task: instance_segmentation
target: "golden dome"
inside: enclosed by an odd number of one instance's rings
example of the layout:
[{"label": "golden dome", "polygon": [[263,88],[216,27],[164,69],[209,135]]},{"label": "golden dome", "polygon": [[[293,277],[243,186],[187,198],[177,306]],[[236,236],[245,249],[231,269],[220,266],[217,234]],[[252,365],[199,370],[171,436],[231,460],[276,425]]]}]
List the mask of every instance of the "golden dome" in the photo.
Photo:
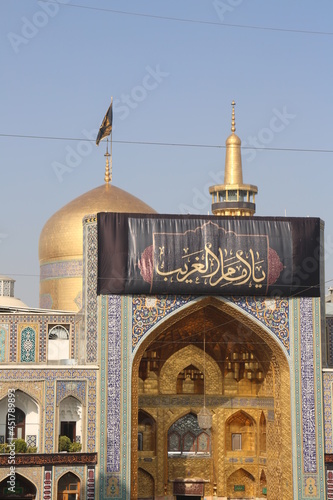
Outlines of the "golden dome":
[{"label": "golden dome", "polygon": [[39,243],[39,256],[40,264],[55,259],[82,256],[83,252],[83,233],[82,220],[85,215],[95,214],[100,212],[156,213],[156,211],[139,199],[123,190],[112,185],[104,184],[79,196],[57,211],[45,224],[41,232]]},{"label": "golden dome", "polygon": [[82,221],[85,215],[92,215],[101,212],[114,212],[143,213],[148,214],[157,212],[152,208],[134,196],[115,186],[106,183],[74,199],[58,211],[47,221],[42,230],[39,241],[40,281],[40,307],[74,311],[81,308],[82,284],[83,234],[83,226]]},{"label": "golden dome", "polygon": [[227,139],[226,142],[226,146],[233,145],[241,146],[241,140],[236,134],[232,133]]}]

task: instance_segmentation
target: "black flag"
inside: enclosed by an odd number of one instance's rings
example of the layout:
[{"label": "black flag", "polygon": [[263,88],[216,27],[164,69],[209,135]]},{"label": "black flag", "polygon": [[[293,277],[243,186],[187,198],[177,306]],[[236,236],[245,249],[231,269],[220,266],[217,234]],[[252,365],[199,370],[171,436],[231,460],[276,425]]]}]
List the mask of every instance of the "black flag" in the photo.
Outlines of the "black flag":
[{"label": "black flag", "polygon": [[96,145],[99,145],[99,143],[103,138],[108,136],[111,134],[112,128],[112,121],[113,117],[112,106],[112,101],[111,99],[111,103],[107,111],[99,130],[96,140]]}]

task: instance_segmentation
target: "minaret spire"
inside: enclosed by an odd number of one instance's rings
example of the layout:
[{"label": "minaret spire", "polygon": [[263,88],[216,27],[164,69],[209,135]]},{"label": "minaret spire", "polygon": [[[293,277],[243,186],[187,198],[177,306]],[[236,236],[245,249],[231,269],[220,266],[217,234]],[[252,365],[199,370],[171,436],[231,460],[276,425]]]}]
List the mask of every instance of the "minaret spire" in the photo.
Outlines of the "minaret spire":
[{"label": "minaret spire", "polygon": [[225,171],[224,176],[224,184],[210,187],[209,191],[212,195],[212,211],[214,215],[248,216],[255,214],[255,195],[258,190],[256,186],[243,184],[243,179],[241,153],[241,140],[235,133],[236,129],[235,120],[235,101],[231,102],[232,107],[231,134],[227,139],[226,144]]},{"label": "minaret spire", "polygon": [[232,104],[232,122],[231,131],[234,133],[236,131],[235,122],[235,105],[236,105],[235,101],[232,101],[231,106]]},{"label": "minaret spire", "polygon": [[225,171],[224,184],[242,184],[243,182],[242,168],[241,151],[241,141],[239,137],[235,134],[236,127],[235,126],[235,100],[232,103],[232,118],[231,129],[232,133],[226,141],[226,152],[225,167]]}]

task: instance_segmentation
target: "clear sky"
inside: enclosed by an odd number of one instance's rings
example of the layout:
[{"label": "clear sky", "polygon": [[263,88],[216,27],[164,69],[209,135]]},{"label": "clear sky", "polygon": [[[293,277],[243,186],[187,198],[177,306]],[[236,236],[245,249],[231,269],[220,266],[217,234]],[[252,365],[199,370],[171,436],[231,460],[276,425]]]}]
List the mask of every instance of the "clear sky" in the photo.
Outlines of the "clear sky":
[{"label": "clear sky", "polygon": [[[39,279],[38,240],[43,226],[50,216],[69,201],[104,182],[104,143],[97,148],[93,141],[113,95],[114,102],[113,184],[140,198],[161,213],[209,213],[211,205],[207,187],[223,180],[225,152],[222,146],[230,132],[232,99],[236,100],[236,128],[244,146],[257,148],[243,150],[243,182],[258,185],[257,216],[320,216],[325,222],[326,258],[326,289],[333,284],[333,269],[332,168],[333,152],[289,150],[332,150],[333,82],[333,1],[249,0],[60,0],[55,4],[32,0],[2,0],[0,4],[1,104],[1,166],[0,273],[16,278],[15,295],[30,306],[38,307]],[[167,142],[193,145],[188,147],[130,144],[116,141]],[[9,137],[5,134],[63,138],[59,140]]]}]

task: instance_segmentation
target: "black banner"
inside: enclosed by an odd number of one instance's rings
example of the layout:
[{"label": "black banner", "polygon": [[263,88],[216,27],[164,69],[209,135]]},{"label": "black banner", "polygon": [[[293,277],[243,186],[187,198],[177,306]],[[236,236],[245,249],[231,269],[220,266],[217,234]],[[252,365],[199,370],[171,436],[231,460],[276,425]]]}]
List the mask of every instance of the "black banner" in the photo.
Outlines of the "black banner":
[{"label": "black banner", "polygon": [[251,217],[232,218],[219,217],[129,214],[119,213],[99,213],[98,218],[98,294],[159,294],[289,296],[320,296],[320,266],[320,219],[308,218],[273,218]]}]

